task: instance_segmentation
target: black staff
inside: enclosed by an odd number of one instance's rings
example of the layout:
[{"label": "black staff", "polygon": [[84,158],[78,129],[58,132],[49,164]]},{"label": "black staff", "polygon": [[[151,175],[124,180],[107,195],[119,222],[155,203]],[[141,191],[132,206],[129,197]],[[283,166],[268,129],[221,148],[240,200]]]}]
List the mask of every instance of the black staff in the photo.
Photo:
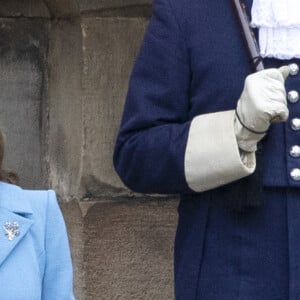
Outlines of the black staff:
[{"label": "black staff", "polygon": [[255,71],[259,71],[264,69],[264,67],[259,51],[258,45],[254,34],[250,26],[250,23],[247,16],[246,11],[245,5],[242,0],[232,0],[242,31],[243,37],[250,55],[252,64]]}]

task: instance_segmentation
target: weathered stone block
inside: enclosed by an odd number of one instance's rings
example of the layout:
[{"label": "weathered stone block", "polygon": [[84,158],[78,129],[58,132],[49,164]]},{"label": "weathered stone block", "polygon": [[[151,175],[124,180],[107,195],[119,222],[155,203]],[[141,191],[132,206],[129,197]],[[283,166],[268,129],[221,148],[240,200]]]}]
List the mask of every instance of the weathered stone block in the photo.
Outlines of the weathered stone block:
[{"label": "weathered stone block", "polygon": [[81,11],[93,11],[102,9],[113,8],[124,8],[126,7],[151,5],[152,1],[150,0],[79,0],[79,6]]},{"label": "weathered stone block", "polygon": [[139,50],[141,42],[147,22],[143,19],[137,18],[82,18],[84,70],[83,75],[83,105],[84,143],[84,156],[82,172],[82,186],[85,191],[84,193],[89,197],[98,197],[104,195],[117,195],[123,187],[114,170],[112,162],[112,157],[114,144],[120,121],[127,89],[129,76],[132,68],[133,62]]},{"label": "weathered stone block", "polygon": [[1,1],[0,8],[0,17],[42,17],[49,18],[50,16],[49,12],[46,6],[42,0],[25,0],[27,1],[19,0],[10,0],[8,1]]},{"label": "weathered stone block", "polygon": [[46,56],[48,45],[48,21],[21,19],[16,22],[12,19],[0,19],[0,68],[1,72],[0,81],[1,98],[0,125],[6,136],[6,145],[5,166],[10,169],[17,171],[20,176],[21,184],[26,187],[41,187],[46,185],[47,178],[44,166],[45,150],[42,145],[45,145],[45,130],[43,121],[45,117],[45,96],[46,77],[45,73],[46,65]]},{"label": "weathered stone block", "polygon": [[128,6],[116,8],[110,8],[110,7],[97,10],[89,11],[81,11],[81,16],[86,17],[86,16],[91,17],[101,17],[130,18],[143,18],[148,19],[151,17],[152,13],[152,6],[150,5],[137,5],[133,6]]},{"label": "weathered stone block", "polygon": [[174,299],[173,290],[173,245],[177,218],[176,201],[145,201],[141,202],[125,199],[124,202],[95,203],[88,211],[84,219],[84,257],[86,273],[86,299],[97,300],[115,299],[130,300],[145,299],[143,300],[161,299],[165,300]]},{"label": "weathered stone block", "polygon": [[76,0],[44,0],[44,1],[48,8],[51,16],[54,17],[78,16],[79,14],[79,10],[78,1]]},{"label": "weathered stone block", "polygon": [[83,145],[83,138],[81,76],[83,68],[82,61],[82,48],[81,27],[79,21],[72,22],[65,20],[52,22],[49,46],[49,77],[48,90],[49,120],[48,145],[50,180],[50,184],[64,200],[68,200],[74,196],[78,196],[80,183]]}]

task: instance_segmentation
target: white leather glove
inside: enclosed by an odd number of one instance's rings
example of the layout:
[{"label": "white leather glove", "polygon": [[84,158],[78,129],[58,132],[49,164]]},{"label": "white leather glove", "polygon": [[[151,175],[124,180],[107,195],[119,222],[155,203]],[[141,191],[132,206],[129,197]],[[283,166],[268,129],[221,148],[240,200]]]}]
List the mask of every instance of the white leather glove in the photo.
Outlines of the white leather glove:
[{"label": "white leather glove", "polygon": [[246,77],[243,91],[237,104],[235,120],[234,121],[234,128],[239,148],[247,152],[254,152],[257,148],[257,142],[261,140],[265,135],[269,127],[272,122],[279,122],[286,121],[289,114],[286,99],[286,93],[284,85],[284,81],[288,77],[290,70],[288,66],[285,66],[278,69],[267,69],[250,75]]}]

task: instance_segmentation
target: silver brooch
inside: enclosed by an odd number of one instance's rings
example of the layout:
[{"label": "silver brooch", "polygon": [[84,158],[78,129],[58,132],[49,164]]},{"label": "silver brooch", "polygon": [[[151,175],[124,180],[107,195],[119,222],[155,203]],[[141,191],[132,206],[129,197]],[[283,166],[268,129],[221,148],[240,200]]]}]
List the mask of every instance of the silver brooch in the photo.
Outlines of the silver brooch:
[{"label": "silver brooch", "polygon": [[3,227],[3,228],[5,232],[6,237],[11,241],[17,236],[19,236],[20,232],[19,228],[19,224],[16,222],[6,222]]}]

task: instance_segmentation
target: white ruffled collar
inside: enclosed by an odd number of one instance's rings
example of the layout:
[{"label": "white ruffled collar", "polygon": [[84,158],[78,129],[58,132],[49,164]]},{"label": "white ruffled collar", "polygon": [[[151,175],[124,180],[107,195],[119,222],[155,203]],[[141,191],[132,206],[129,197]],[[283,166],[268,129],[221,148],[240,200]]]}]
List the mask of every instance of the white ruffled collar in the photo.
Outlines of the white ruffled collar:
[{"label": "white ruffled collar", "polygon": [[283,59],[300,58],[300,0],[253,0],[252,11],[251,9],[252,19],[252,26],[259,28],[259,42],[261,55],[264,57],[273,57]]}]

